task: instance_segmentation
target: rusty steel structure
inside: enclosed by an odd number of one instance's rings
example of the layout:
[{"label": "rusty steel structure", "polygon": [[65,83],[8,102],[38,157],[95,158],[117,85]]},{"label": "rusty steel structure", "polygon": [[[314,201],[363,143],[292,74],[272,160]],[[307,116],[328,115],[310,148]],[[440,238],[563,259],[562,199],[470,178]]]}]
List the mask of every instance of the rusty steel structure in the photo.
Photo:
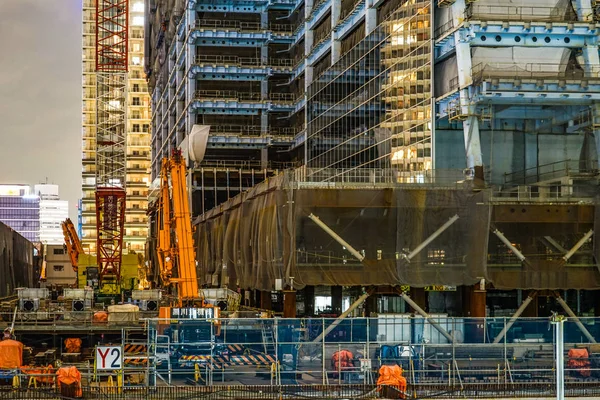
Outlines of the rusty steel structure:
[{"label": "rusty steel structure", "polygon": [[119,280],[123,242],[126,198],[125,186],[126,180],[126,125],[127,103],[128,41],[128,24],[129,0],[98,0],[96,4],[96,70],[97,74],[96,91],[96,185],[97,260],[101,280],[108,274]]}]

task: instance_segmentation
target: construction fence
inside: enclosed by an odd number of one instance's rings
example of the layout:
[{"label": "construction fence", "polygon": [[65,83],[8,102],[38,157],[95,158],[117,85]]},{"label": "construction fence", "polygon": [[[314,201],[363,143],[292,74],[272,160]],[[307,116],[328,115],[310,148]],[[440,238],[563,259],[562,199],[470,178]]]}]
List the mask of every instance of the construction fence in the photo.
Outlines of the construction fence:
[{"label": "construction fence", "polygon": [[[429,319],[400,314],[368,318],[353,318],[342,320],[321,318],[303,319],[245,319],[148,321],[149,384],[154,385],[295,385],[371,385],[377,382],[379,370],[383,365],[399,365],[409,385],[444,385],[450,387],[465,387],[471,385],[498,386],[522,383],[553,384],[556,372],[555,329],[548,319],[472,318],[452,318],[436,316]],[[584,318],[576,320],[570,319],[564,323],[564,337],[566,382],[600,382],[600,331],[600,319]]]}]

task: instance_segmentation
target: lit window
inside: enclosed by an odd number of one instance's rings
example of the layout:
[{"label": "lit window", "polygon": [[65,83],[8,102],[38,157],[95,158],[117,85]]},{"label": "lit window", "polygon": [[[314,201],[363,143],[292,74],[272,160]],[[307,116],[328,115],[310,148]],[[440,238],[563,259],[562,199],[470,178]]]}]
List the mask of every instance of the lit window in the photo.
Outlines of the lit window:
[{"label": "lit window", "polygon": [[135,56],[133,57],[132,58],[132,63],[135,65],[140,65],[140,57],[136,56]]},{"label": "lit window", "polygon": [[136,26],[143,26],[144,24],[144,17],[142,16],[135,16],[133,19],[133,25]]},{"label": "lit window", "polygon": [[133,3],[132,10],[134,12],[144,12],[144,3],[142,2],[136,2],[138,3]]}]

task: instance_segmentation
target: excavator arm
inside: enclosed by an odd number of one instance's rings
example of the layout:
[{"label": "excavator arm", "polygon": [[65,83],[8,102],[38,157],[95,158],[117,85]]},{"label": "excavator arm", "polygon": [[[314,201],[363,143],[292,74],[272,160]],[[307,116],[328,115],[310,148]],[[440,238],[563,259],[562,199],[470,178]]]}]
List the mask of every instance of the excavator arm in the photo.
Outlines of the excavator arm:
[{"label": "excavator arm", "polygon": [[72,265],[73,269],[77,272],[78,268],[78,259],[79,255],[84,253],[84,251],[81,242],[78,237],[73,222],[68,218],[61,223],[63,234],[65,239],[65,243]]},{"label": "excavator arm", "polygon": [[160,178],[161,178],[160,193],[158,201],[157,214],[158,229],[157,248],[157,256],[159,267],[160,275],[163,285],[168,286],[171,282],[173,271],[173,259],[171,237],[171,209],[169,191],[169,168],[170,160],[165,157],[162,162]]},{"label": "excavator arm", "polygon": [[158,231],[157,252],[161,278],[164,285],[177,284],[177,293],[180,307],[184,302],[193,302],[200,299],[197,278],[195,253],[191,222],[191,216],[187,191],[185,161],[179,151],[174,151],[171,158],[164,158],[161,167],[161,179],[160,196],[158,200]]}]

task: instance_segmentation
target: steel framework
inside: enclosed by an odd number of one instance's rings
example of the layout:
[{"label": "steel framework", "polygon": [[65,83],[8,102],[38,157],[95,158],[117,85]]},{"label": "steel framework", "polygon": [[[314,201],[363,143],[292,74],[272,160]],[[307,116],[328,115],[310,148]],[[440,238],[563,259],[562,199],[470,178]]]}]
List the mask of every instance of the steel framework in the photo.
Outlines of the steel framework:
[{"label": "steel framework", "polygon": [[126,198],[126,137],[128,50],[128,29],[129,7],[128,0],[97,0],[96,5],[96,123],[97,127],[96,150],[96,213],[97,235],[97,261],[101,280],[108,274],[114,275],[118,282],[120,278],[121,260],[124,229]]}]

